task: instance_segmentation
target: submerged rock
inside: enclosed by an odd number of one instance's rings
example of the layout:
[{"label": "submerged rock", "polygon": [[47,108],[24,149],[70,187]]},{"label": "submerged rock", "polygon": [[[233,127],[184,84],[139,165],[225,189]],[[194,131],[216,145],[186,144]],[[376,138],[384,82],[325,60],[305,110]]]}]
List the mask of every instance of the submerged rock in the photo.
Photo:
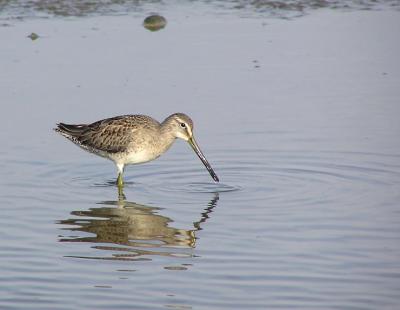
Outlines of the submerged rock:
[{"label": "submerged rock", "polygon": [[166,18],[157,14],[156,14],[146,17],[143,23],[143,26],[147,29],[151,31],[157,31],[164,28],[166,26],[167,22]]}]

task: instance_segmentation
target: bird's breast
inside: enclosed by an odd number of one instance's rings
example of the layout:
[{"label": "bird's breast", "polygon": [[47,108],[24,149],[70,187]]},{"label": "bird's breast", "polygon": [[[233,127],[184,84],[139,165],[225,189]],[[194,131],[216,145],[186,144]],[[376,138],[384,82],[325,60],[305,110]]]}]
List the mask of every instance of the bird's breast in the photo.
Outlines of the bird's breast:
[{"label": "bird's breast", "polygon": [[166,152],[171,145],[173,140],[169,141],[157,140],[149,140],[140,144],[136,144],[129,149],[125,155],[125,164],[137,164],[147,162],[153,160],[157,158],[165,152]]}]

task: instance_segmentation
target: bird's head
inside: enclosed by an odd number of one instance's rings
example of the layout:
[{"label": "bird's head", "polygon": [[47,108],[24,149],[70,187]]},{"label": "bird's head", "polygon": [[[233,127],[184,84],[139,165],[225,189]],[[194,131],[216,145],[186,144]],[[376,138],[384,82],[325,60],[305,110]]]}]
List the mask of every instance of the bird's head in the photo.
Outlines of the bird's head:
[{"label": "bird's head", "polygon": [[192,148],[198,156],[214,180],[217,182],[220,181],[197,144],[193,134],[193,122],[190,117],[185,114],[181,113],[176,113],[169,116],[166,120],[168,124],[169,130],[173,133],[175,137],[187,141]]}]

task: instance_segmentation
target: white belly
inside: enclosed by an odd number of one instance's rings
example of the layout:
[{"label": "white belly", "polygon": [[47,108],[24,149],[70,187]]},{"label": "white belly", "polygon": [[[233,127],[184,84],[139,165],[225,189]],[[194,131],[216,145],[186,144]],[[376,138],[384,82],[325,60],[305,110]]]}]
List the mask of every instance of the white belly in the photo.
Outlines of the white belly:
[{"label": "white belly", "polygon": [[144,150],[134,152],[126,153],[108,154],[103,157],[107,157],[113,161],[118,165],[138,164],[150,161],[156,159],[160,154],[155,153]]},{"label": "white belly", "polygon": [[148,151],[142,150],[134,153],[131,153],[124,157],[123,160],[124,164],[137,164],[147,162],[156,159],[159,155]]}]

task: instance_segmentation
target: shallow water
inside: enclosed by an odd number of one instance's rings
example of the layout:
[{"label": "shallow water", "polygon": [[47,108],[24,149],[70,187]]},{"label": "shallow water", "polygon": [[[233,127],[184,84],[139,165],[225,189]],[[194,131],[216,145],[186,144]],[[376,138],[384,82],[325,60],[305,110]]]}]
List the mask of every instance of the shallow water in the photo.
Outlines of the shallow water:
[{"label": "shallow water", "polygon": [[[245,11],[246,19],[230,10],[197,3],[192,6],[156,6],[168,20],[166,28],[158,32],[149,32],[141,26],[147,7],[125,15],[58,18],[34,18],[29,15],[21,21],[2,13],[0,60],[1,115],[0,148],[0,202],[2,213],[0,220],[0,309],[397,309],[400,305],[400,106],[400,71],[399,12],[391,9],[367,11],[320,10],[293,20],[271,18]],[[114,183],[116,171],[112,163],[84,152],[51,130],[58,121],[82,123],[121,114],[140,113],[151,115],[159,120],[176,111],[188,113],[194,119],[196,139],[222,182],[214,183],[196,156],[183,141],[177,141],[170,151],[155,162],[126,168],[125,199],[119,197]],[[40,35],[34,42],[26,37],[33,31]]]}]

